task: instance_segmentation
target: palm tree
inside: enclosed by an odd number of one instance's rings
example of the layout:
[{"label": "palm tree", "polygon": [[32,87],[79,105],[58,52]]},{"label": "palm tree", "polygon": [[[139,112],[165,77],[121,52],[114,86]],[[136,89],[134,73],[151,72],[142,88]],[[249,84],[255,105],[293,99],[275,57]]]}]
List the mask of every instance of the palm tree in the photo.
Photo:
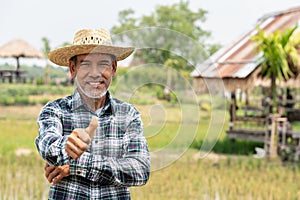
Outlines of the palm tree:
[{"label": "palm tree", "polygon": [[[252,38],[257,44],[257,48],[262,53],[258,61],[261,65],[261,69],[259,74],[262,78],[266,78],[271,79],[271,86],[269,95],[272,100],[271,108],[276,108],[277,102],[276,100],[277,94],[276,80],[280,81],[284,80],[285,81],[293,77],[297,76],[299,72],[298,65],[298,56],[296,46],[296,40],[298,43],[299,38],[294,37],[294,33],[298,26],[294,26],[296,27],[284,29],[283,31],[278,30],[273,33],[266,35],[262,29],[258,27],[258,34]],[[276,111],[272,109],[272,113]]]}]

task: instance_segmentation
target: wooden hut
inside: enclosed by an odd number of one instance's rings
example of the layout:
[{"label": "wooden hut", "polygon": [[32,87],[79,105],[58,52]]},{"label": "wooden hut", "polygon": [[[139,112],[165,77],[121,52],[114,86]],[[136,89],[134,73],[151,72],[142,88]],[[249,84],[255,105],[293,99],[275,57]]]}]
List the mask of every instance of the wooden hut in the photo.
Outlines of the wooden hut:
[{"label": "wooden hut", "polygon": [[[297,7],[282,11],[271,13],[263,16],[252,29],[240,38],[231,44],[222,48],[202,63],[198,65],[191,75],[194,79],[194,90],[199,93],[204,92],[210,88],[207,87],[214,87],[214,81],[222,79],[226,91],[231,92],[230,121],[230,127],[227,132],[228,138],[238,138],[256,141],[266,142],[266,124],[273,119],[268,118],[265,112],[267,104],[263,104],[259,107],[248,106],[248,99],[252,89],[256,86],[267,86],[270,84],[268,81],[262,80],[257,76],[260,69],[260,63],[257,61],[260,55],[256,48],[256,44],[250,38],[257,33],[257,25],[266,33],[271,33],[277,30],[282,30],[288,27],[294,27],[300,20],[300,7]],[[237,116],[236,95],[237,90],[246,94],[246,104],[243,108],[244,116]],[[291,87],[300,87],[300,75],[296,79],[292,79],[285,83],[280,83],[282,87],[290,86]],[[243,125],[248,124],[247,128],[243,128],[238,127],[239,124]],[[276,123],[280,123],[286,121],[278,118],[277,119]],[[240,113],[241,109],[242,108],[238,108]]]},{"label": "wooden hut", "polygon": [[7,69],[5,70],[0,70],[0,80],[1,78],[4,83],[7,78],[11,84],[15,78],[17,82],[19,82],[21,78],[26,72],[26,71],[20,69],[20,58],[40,58],[40,59],[44,58],[43,53],[38,50],[34,47],[25,41],[21,39],[15,39],[13,40],[12,40],[0,47],[0,57],[3,58],[15,58],[17,63],[17,65],[16,70]]}]

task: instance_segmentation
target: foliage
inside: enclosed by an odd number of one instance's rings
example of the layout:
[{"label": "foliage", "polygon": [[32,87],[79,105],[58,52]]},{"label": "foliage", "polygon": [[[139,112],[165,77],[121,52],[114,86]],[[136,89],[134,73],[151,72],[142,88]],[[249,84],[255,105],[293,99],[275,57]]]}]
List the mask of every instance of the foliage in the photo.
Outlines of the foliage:
[{"label": "foliage", "polygon": [[[26,65],[22,65],[21,68],[26,71],[26,78],[31,79],[43,78],[44,70],[45,70],[44,67],[39,66],[35,65],[31,66]],[[49,71],[50,79],[52,80],[56,78],[62,78],[60,79],[66,78],[67,70],[67,68],[59,67],[55,67],[51,66],[49,67]],[[0,70],[9,69],[14,69],[15,67],[16,66],[11,66],[7,64],[3,64],[5,65],[0,65]]]},{"label": "foliage", "polygon": [[[263,143],[247,141],[243,140],[230,140],[227,138],[223,138],[225,139],[218,140],[216,144],[214,146],[212,150],[215,153],[227,154],[236,155],[252,155],[256,153],[255,151],[255,147],[259,147],[263,148]],[[203,143],[203,141],[201,140],[195,140],[191,146],[191,147],[196,149],[200,149]]]},{"label": "foliage", "polygon": [[[199,60],[203,59],[207,57],[206,51],[209,49],[215,51],[219,46],[214,44],[206,50],[203,46],[210,46],[205,43],[206,39],[210,36],[210,32],[203,30],[201,26],[204,21],[205,23],[207,11],[200,9],[193,11],[189,8],[189,2],[179,1],[181,2],[168,6],[162,5],[157,7],[155,11],[149,15],[145,15],[141,17],[135,17],[135,13],[132,9],[124,10],[119,13],[119,25],[113,26],[112,31],[116,36],[113,40],[122,41],[126,41],[137,47],[146,47],[146,48],[138,50],[134,56],[135,58],[139,58],[146,63],[163,63],[169,59],[174,59],[178,61],[178,65],[172,66],[183,70],[187,70],[191,71],[190,65],[194,65],[198,64]],[[121,36],[117,34],[122,33]]]},{"label": "foliage", "polygon": [[[49,39],[45,37],[42,38],[43,46],[42,51],[46,60],[46,65],[44,69],[43,76],[43,84],[50,84],[51,82],[51,75],[53,78],[53,76],[52,72],[54,71],[50,69],[52,68],[53,70],[53,66],[51,66],[48,60],[48,55],[51,50],[50,43]],[[71,44],[68,42],[64,42],[58,47],[63,47]]]},{"label": "foliage", "polygon": [[43,79],[45,84],[49,84],[50,80],[50,76],[49,71],[50,65],[48,59],[48,55],[51,50],[49,43],[49,40],[45,37],[43,37],[42,40],[44,47],[42,49],[44,56],[46,60],[46,65],[44,70]]},{"label": "foliage", "polygon": [[[186,89],[187,85],[191,85],[190,77],[186,77],[174,70],[170,70],[165,66],[157,66],[150,64],[149,65],[133,67],[125,68],[119,68],[116,76],[113,80],[111,87],[111,91],[118,96],[121,93],[125,93],[129,95],[134,94],[138,91],[142,91],[143,93],[142,99],[156,97],[159,99],[165,99],[164,95],[164,86],[171,86],[170,91],[171,89],[170,96],[175,104],[176,100],[175,96],[179,91],[183,91]],[[166,77],[166,73],[168,74]]]},{"label": "foliage", "polygon": [[43,46],[42,51],[46,59],[47,57],[48,59],[48,55],[51,50],[50,46],[49,42],[50,43],[49,39],[48,39],[45,37],[42,38]]},{"label": "foliage", "polygon": [[284,80],[288,80],[289,78],[294,77],[299,73],[298,64],[298,56],[295,43],[296,39],[292,37],[294,32],[299,27],[297,26],[285,29],[282,32],[278,30],[273,33],[266,35],[264,31],[258,27],[258,34],[252,38],[257,44],[258,49],[262,54],[258,62],[261,63],[262,67],[259,75],[265,78],[271,79],[271,85],[270,96],[273,100],[273,108],[275,108],[277,104],[276,101],[277,94],[276,89],[276,78],[280,81]]},{"label": "foliage", "polygon": [[260,62],[262,62],[262,68],[260,74],[262,77],[271,78],[273,75],[280,80],[287,80],[292,77],[296,76],[298,73],[297,65],[298,63],[298,56],[296,48],[295,49],[296,45],[292,39],[293,32],[299,27],[295,26],[296,27],[286,29],[282,31],[282,32],[278,30],[271,34],[266,35],[262,29],[258,28],[258,35],[253,37],[253,40],[258,42],[258,46],[259,50],[261,50],[263,54],[261,58]]},{"label": "foliage", "polygon": [[[69,92],[70,95],[74,89],[73,87],[57,86],[49,86],[41,85],[37,86],[28,84],[29,85],[7,84],[3,84],[1,88],[0,89],[0,105],[33,105],[38,103],[43,104],[48,101],[52,99],[55,95],[64,95]],[[41,96],[42,98],[41,99],[37,98],[33,98],[36,96]]]}]

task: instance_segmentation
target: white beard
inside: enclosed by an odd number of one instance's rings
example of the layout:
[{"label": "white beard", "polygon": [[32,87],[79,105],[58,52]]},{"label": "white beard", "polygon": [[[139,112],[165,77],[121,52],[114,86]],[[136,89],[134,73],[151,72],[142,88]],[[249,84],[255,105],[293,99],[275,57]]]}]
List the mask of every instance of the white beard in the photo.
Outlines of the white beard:
[{"label": "white beard", "polygon": [[[95,99],[99,99],[106,95],[107,91],[109,90],[110,86],[109,84],[109,87],[108,87],[99,94],[96,94],[96,92],[93,93],[89,91],[84,90],[81,86],[78,81],[77,76],[75,78],[75,83],[77,86],[77,87],[80,91],[82,93],[89,98]],[[111,85],[111,82],[110,83]]]}]

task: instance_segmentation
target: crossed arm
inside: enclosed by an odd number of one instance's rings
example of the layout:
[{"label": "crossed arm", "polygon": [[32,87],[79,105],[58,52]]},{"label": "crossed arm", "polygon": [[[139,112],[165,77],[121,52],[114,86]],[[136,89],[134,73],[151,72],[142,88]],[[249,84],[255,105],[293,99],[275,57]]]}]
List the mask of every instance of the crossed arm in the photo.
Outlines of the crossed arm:
[{"label": "crossed arm", "polygon": [[[81,176],[90,180],[105,184],[118,184],[132,186],[142,185],[146,183],[149,178],[150,170],[150,159],[146,141],[143,135],[141,124],[139,117],[133,119],[129,124],[126,130],[126,134],[130,135],[126,150],[121,158],[102,156],[104,155],[95,155],[86,151],[86,148],[79,148],[79,152],[75,157],[67,150],[68,148],[69,136],[62,136],[62,125],[58,123],[52,123],[49,127],[45,127],[46,121],[53,120],[57,122],[60,122],[59,118],[53,114],[44,119],[40,117],[40,133],[36,140],[36,144],[41,155],[47,162],[44,168],[45,170],[45,176],[50,183],[56,184],[65,177],[70,175]],[[81,140],[80,137],[76,136]],[[74,147],[72,151],[74,152]]]},{"label": "crossed arm", "polygon": [[[94,117],[93,117],[89,126],[85,129],[77,129],[73,130],[71,134],[69,135],[66,143],[65,150],[70,157],[74,159],[78,159],[87,148],[91,141],[93,137],[95,131],[98,125],[98,118]],[[49,183],[56,184],[63,178],[70,175],[70,166],[69,164],[61,166],[52,166],[47,163],[46,163],[44,168],[45,172],[45,176]]]}]

